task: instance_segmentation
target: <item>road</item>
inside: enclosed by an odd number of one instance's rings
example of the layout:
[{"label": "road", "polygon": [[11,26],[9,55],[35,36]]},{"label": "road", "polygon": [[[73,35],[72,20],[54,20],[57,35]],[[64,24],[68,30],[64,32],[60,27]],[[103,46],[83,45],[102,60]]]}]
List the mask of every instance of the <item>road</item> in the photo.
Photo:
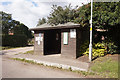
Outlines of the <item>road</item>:
[{"label": "road", "polygon": [[[16,61],[8,58],[8,56],[10,56],[9,57],[13,55],[9,55],[7,53],[9,53],[9,51],[7,51],[6,54],[7,55],[2,55],[2,77],[5,78],[82,78],[81,75],[73,72],[63,70],[54,68],[52,68],[40,65],[26,63],[21,61]],[[10,51],[12,51],[11,49]],[[14,52],[15,54],[15,51]]]}]

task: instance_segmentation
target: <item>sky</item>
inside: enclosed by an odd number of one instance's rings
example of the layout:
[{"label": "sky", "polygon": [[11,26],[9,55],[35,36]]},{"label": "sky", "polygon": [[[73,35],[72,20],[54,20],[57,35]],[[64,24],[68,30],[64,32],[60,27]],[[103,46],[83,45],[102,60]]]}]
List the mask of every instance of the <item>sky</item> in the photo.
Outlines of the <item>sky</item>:
[{"label": "sky", "polygon": [[52,9],[51,8],[53,4],[56,5],[63,6],[63,7],[70,4],[73,6],[73,9],[76,5],[81,6],[84,4],[86,4],[90,1],[88,0],[0,0],[0,11],[3,11],[7,13],[12,14],[12,18],[15,20],[19,21],[29,27],[29,28],[36,27],[37,24],[39,19],[43,18],[43,17],[47,18],[47,15],[48,17]]}]

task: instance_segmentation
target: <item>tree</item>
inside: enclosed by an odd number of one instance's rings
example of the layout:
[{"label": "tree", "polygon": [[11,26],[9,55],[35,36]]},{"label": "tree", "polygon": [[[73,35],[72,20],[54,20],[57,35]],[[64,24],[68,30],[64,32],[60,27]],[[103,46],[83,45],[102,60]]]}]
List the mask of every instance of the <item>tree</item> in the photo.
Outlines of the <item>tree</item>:
[{"label": "tree", "polygon": [[52,9],[53,9],[49,16],[48,17],[48,23],[52,25],[54,25],[63,24],[74,20],[76,16],[75,11],[76,10],[71,8],[73,7],[71,5],[67,6],[64,7],[66,8],[60,7],[62,6],[53,5]]},{"label": "tree", "polygon": [[41,25],[42,24],[46,23],[46,19],[44,18],[40,19],[39,20],[37,26]]},{"label": "tree", "polygon": [[8,35],[9,31],[10,32],[14,33],[14,35],[26,35],[28,39],[31,38],[32,38],[32,35],[31,31],[28,30],[28,27],[24,25],[25,24],[18,22],[20,21],[13,20],[11,14],[9,14],[4,12],[0,12],[0,13],[2,16],[2,34],[4,35]]},{"label": "tree", "polygon": [[[48,17],[48,23],[56,25],[59,24],[61,24],[72,21],[73,22],[81,24],[81,26],[89,26],[89,22],[91,15],[90,16],[91,12],[91,7],[90,5],[92,4],[88,3],[90,4],[84,5],[83,6],[78,8],[72,9],[72,6],[71,5],[63,7],[54,5],[53,4],[52,11]],[[93,3],[93,25],[94,29],[106,29],[106,30],[110,28],[111,26],[118,25],[120,22],[120,5],[119,7],[120,3],[118,2],[106,2],[108,3],[103,2],[99,3],[101,2],[95,2],[97,3]]]},{"label": "tree", "polygon": [[8,26],[12,24],[10,24],[12,19],[11,17],[11,14],[8,14],[4,12],[0,12],[0,15],[2,15],[2,34],[8,34],[10,26]]},{"label": "tree", "polygon": [[[102,3],[98,2],[95,2],[97,3],[93,3],[93,25],[94,29],[108,29],[112,26],[116,25],[120,23],[120,17],[119,13],[120,7],[119,8],[120,3],[118,2],[109,2],[105,3],[101,2]],[[77,14],[79,14],[79,15],[75,20],[76,23],[79,23],[84,26],[86,24],[88,25],[89,24],[90,16],[91,12],[90,11],[91,8],[90,3],[88,4],[83,6],[78,9],[77,10]]]},{"label": "tree", "polygon": [[[117,34],[120,34],[120,13],[119,15],[120,11],[120,3],[118,2],[109,2],[105,3],[103,2],[99,3],[101,2],[95,2],[97,3],[93,3],[93,30],[99,29],[103,29],[107,31],[103,34],[101,34],[107,37],[106,42],[110,43],[113,42],[117,45],[120,50],[120,35]],[[78,18],[75,19],[76,24],[77,23],[80,23],[83,27],[86,26],[90,25],[89,24],[89,21],[91,16],[89,15],[91,14],[90,11],[91,8],[90,3],[88,4],[83,6],[78,9],[77,10],[77,14],[79,14]],[[94,33],[96,32],[94,31],[93,31]]]},{"label": "tree", "polygon": [[[120,11],[120,3],[118,2],[97,2],[93,3],[93,23],[92,21],[93,25],[93,33],[98,32],[94,30],[98,29],[102,29],[106,30],[106,33],[103,35],[107,36],[107,41],[111,41],[115,42],[120,48],[120,35],[117,34],[120,34],[120,13],[119,15]],[[64,8],[60,6],[53,5],[52,9],[52,13],[51,11],[49,18],[48,16],[48,23],[55,25],[62,24],[68,22],[74,22],[79,24],[83,27],[88,27],[88,29],[90,25],[89,22],[91,15],[91,5],[90,3],[86,5],[84,5],[78,8],[72,9],[70,5],[65,7],[66,8]]]},{"label": "tree", "polygon": [[[15,35],[26,35],[28,39],[33,37],[32,36],[31,30],[30,32],[27,26],[26,26],[22,23],[18,24],[17,26],[17,23],[15,27],[14,25],[14,28],[11,30],[13,31]],[[18,23],[20,22],[16,21],[14,21]]]}]

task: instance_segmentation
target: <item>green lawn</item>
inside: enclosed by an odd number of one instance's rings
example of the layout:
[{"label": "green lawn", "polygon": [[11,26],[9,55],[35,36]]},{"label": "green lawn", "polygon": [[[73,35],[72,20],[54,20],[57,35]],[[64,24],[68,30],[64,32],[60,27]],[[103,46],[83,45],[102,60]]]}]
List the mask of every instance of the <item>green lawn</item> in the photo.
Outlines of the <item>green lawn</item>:
[{"label": "green lawn", "polygon": [[4,50],[17,48],[22,48],[20,47],[16,47],[4,46],[0,46],[0,50]]},{"label": "green lawn", "polygon": [[34,50],[31,50],[24,53],[25,54],[34,54]]},{"label": "green lawn", "polygon": [[118,78],[118,61],[116,60],[111,59],[113,58],[107,57],[103,57],[99,58],[91,63],[93,64],[92,65],[90,69],[102,77],[111,78]]}]

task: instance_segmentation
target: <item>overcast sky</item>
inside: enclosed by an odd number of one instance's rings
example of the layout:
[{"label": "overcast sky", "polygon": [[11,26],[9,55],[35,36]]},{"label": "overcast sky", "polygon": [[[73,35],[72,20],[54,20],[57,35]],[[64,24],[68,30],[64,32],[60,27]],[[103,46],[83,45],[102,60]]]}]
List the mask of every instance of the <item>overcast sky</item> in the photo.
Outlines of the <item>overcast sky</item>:
[{"label": "overcast sky", "polygon": [[81,6],[82,6],[82,3],[86,4],[90,1],[88,0],[0,0],[0,11],[4,11],[4,12],[12,14],[12,17],[14,20],[21,21],[19,22],[23,23],[30,28],[32,27],[36,27],[37,23],[39,19],[40,18],[49,16],[50,11],[51,13],[51,8],[53,4],[59,5],[61,6],[65,6],[70,4],[70,2],[73,7],[73,9],[76,5]]}]

